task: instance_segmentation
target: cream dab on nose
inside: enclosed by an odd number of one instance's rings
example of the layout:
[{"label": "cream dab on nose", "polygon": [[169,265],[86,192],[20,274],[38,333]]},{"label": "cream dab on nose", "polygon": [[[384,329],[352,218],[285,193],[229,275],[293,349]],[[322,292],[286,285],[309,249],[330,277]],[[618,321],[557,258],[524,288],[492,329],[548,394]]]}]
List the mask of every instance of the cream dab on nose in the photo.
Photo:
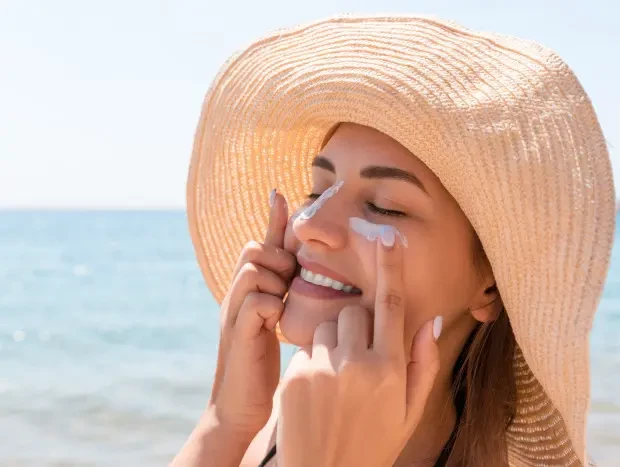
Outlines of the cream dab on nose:
[{"label": "cream dab on nose", "polygon": [[309,206],[300,214],[299,218],[303,220],[309,219],[314,216],[323,205],[332,197],[337,193],[339,189],[343,186],[344,182],[340,180],[326,190]]}]

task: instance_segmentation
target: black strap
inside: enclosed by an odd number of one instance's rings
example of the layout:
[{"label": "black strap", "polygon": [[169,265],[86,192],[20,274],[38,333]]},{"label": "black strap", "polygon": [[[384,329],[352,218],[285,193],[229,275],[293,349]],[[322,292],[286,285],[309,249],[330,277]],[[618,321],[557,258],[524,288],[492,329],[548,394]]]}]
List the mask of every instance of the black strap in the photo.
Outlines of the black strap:
[{"label": "black strap", "polygon": [[258,467],[265,467],[270,460],[275,456],[276,452],[276,445],[274,445],[266,455]]},{"label": "black strap", "polygon": [[[456,431],[454,431],[442,451],[434,466],[435,467],[445,467],[451,452],[454,444]],[[266,467],[267,464],[273,457],[274,459],[277,449],[275,444],[269,451],[261,462],[258,467]]]},{"label": "black strap", "polygon": [[[441,453],[440,456],[434,466],[435,467],[445,467],[451,451],[454,440],[454,432],[453,434]],[[276,445],[274,445],[266,455],[258,467],[265,467],[270,460],[275,457],[276,451]]]}]

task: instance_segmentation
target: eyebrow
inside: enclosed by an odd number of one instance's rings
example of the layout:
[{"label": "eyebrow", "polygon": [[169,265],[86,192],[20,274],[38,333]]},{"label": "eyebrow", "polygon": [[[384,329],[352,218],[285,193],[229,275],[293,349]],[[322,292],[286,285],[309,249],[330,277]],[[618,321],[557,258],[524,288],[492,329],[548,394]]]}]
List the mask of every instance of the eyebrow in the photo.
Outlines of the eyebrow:
[{"label": "eyebrow", "polygon": [[[392,179],[405,181],[411,183],[421,189],[425,194],[430,195],[418,177],[411,173],[395,167],[379,166],[368,166],[360,171],[360,175],[362,178],[373,179]],[[312,166],[322,168],[336,174],[334,164],[328,159],[322,156],[316,156],[312,162]]]}]

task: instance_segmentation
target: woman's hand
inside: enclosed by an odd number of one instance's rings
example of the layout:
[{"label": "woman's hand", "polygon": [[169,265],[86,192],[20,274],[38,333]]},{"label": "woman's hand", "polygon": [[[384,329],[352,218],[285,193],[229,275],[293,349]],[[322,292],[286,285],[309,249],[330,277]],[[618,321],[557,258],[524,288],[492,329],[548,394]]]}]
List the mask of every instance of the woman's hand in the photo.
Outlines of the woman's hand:
[{"label": "woman's hand", "polygon": [[277,433],[278,465],[285,467],[319,466],[324,467],[347,466],[365,467],[392,466],[419,422],[439,369],[439,358],[435,335],[441,331],[438,325],[434,332],[432,320],[423,325],[416,335],[410,353],[405,351],[404,333],[405,309],[403,288],[401,247],[392,235],[386,239],[387,246],[377,241],[378,279],[373,327],[370,313],[362,307],[348,307],[342,310],[336,322],[324,322],[316,329],[312,349],[298,351],[290,364],[295,368],[283,383]]},{"label": "woman's hand", "polygon": [[283,298],[288,290],[297,266],[296,257],[283,249],[284,235],[288,218],[287,205],[283,196],[274,193],[271,197],[272,203],[268,229],[264,243],[252,242],[246,245],[237,263],[231,287],[221,306],[220,340],[217,367],[211,396],[210,409],[231,435],[251,440],[266,423],[271,413],[273,397],[280,377],[280,347],[274,331],[283,309]]}]

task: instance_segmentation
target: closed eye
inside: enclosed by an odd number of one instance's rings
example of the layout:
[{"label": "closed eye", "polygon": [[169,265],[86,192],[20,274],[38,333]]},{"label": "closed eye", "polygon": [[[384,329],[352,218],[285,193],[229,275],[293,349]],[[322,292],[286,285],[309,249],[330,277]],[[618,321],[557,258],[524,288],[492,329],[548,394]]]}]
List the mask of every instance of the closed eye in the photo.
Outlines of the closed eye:
[{"label": "closed eye", "polygon": [[402,217],[407,215],[403,212],[395,210],[384,209],[378,206],[371,202],[366,202],[366,204],[369,210],[377,214],[396,217]]},{"label": "closed eye", "polygon": [[[402,217],[406,216],[406,213],[400,211],[387,209],[382,208],[378,206],[371,202],[366,202],[366,205],[371,212],[381,215],[396,217]],[[322,194],[318,193],[311,193],[306,196],[310,200],[316,200]]]}]

